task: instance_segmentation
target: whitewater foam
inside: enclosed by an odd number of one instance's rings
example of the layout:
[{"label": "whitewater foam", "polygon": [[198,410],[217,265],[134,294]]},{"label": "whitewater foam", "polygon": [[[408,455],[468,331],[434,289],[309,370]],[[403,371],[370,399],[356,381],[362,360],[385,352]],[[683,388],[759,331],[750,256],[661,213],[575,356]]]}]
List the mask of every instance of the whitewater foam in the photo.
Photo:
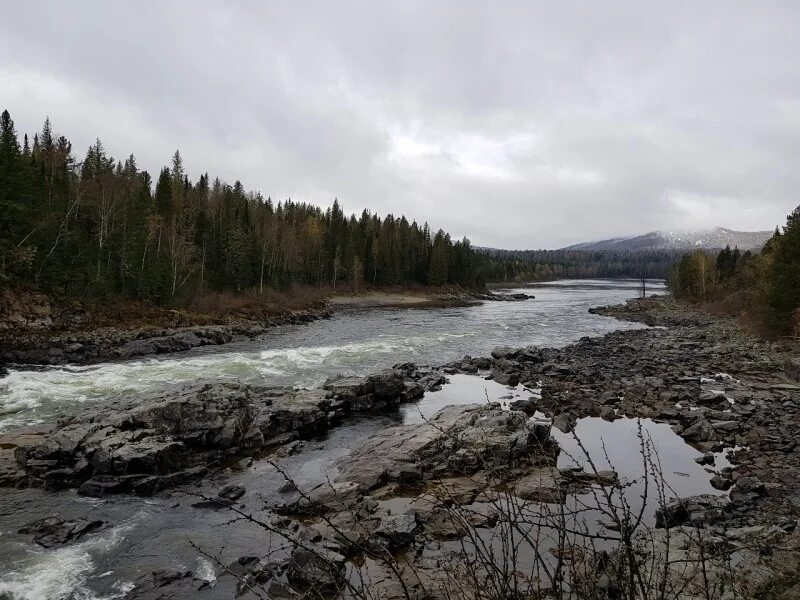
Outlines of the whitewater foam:
[{"label": "whitewater foam", "polygon": [[95,568],[95,558],[112,550],[136,524],[143,514],[139,513],[123,525],[98,533],[79,543],[66,547],[46,550],[30,548],[23,561],[16,565],[5,565],[13,569],[0,576],[0,597],[16,600],[40,600],[44,598],[73,598],[77,600],[110,600],[123,597],[130,589],[129,582],[117,581],[110,595],[99,597],[85,586]]}]

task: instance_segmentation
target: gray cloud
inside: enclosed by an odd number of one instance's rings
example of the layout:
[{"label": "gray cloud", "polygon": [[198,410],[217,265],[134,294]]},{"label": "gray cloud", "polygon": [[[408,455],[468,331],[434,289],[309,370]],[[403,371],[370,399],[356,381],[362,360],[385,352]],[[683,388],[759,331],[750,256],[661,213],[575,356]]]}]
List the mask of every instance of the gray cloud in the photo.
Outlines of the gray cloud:
[{"label": "gray cloud", "polygon": [[558,2],[284,2],[55,3],[30,1],[4,7],[5,32],[0,41],[0,103],[11,111],[20,131],[38,131],[45,115],[73,141],[78,155],[98,135],[116,157],[135,153],[141,166],[155,172],[178,146],[190,173],[206,171],[278,199],[287,197],[327,205],[337,196],[348,211],[400,212],[481,244],[516,248],[560,246],[574,242],[659,229],[685,229],[717,225],[743,229],[772,228],[798,203],[800,142],[800,3],[794,2]]}]

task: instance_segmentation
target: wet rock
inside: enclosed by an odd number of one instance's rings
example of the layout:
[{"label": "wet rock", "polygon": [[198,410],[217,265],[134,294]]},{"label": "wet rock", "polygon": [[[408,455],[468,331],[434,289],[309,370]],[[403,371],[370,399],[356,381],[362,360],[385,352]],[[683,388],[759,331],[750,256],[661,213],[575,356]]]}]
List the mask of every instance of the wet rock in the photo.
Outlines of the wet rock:
[{"label": "wet rock", "polygon": [[680,432],[680,435],[689,442],[704,442],[712,440],[716,438],[714,429],[708,421],[702,418],[700,418],[692,425]]},{"label": "wet rock", "polygon": [[208,582],[203,579],[197,578],[190,570],[175,571],[159,569],[145,575],[137,580],[132,590],[128,591],[124,597],[127,600],[191,600],[198,597],[198,593],[207,586]]},{"label": "wet rock", "polygon": [[577,420],[574,415],[567,413],[560,413],[554,417],[552,425],[564,433],[569,433],[574,430]]},{"label": "wet rock", "polygon": [[356,482],[344,481],[326,482],[318,485],[307,492],[302,494],[300,498],[290,504],[278,506],[276,510],[281,513],[288,514],[310,514],[314,515],[334,511],[339,512],[353,509],[360,503],[364,496],[364,488]]},{"label": "wet rock", "polygon": [[523,413],[504,411],[497,405],[446,406],[425,423],[392,427],[377,432],[343,461],[338,481],[355,481],[369,490],[391,481],[406,483],[418,482],[427,477],[474,472],[481,468],[512,464],[540,451],[540,440],[548,426],[543,423],[531,427],[527,426],[528,420]]},{"label": "wet rock", "polygon": [[564,502],[566,498],[566,488],[561,485],[561,478],[559,470],[547,467],[543,467],[535,470],[514,481],[514,494],[520,498],[536,502],[555,504],[559,504]]},{"label": "wet rock", "polygon": [[697,464],[704,465],[714,465],[715,461],[714,453],[707,452],[702,455],[694,459]]},{"label": "wet rock", "polygon": [[492,378],[494,381],[502,385],[515,386],[519,385],[521,378],[519,373],[512,371],[507,372],[496,368],[491,371]]},{"label": "wet rock", "polygon": [[717,490],[726,491],[731,487],[733,483],[730,478],[723,477],[723,476],[718,474],[713,477],[710,481],[711,486]]},{"label": "wet rock", "polygon": [[236,484],[227,484],[220,489],[216,497],[208,498],[196,503],[191,504],[193,507],[198,508],[219,509],[231,507],[247,492],[244,486]]},{"label": "wet rock", "polygon": [[19,529],[17,533],[26,534],[33,534],[33,541],[42,547],[50,548],[78,541],[85,535],[99,531],[107,526],[106,522],[99,520],[88,520],[84,519],[66,520],[53,516],[32,522]]},{"label": "wet rock", "polygon": [[698,527],[720,521],[724,515],[724,510],[729,501],[724,496],[700,495],[671,501],[656,511],[656,528],[669,528],[683,525],[687,523]]},{"label": "wet rock", "polygon": [[318,594],[323,597],[332,597],[341,587],[344,581],[345,573],[345,557],[335,552],[315,544],[305,544],[304,547],[296,547],[292,553],[287,572],[287,578],[292,585],[305,593]]},{"label": "wet rock", "polygon": [[560,470],[560,477],[568,484],[580,486],[595,485],[603,487],[612,486],[617,484],[619,480],[616,471],[608,470],[589,471],[568,468]]},{"label": "wet rock", "polygon": [[444,382],[441,374],[406,363],[363,378],[337,379],[322,390],[295,390],[234,383],[190,384],[132,399],[123,399],[102,407],[93,407],[59,421],[58,426],[39,435],[0,435],[0,483],[18,484],[29,481],[52,488],[79,486],[81,494],[95,496],[117,493],[151,494],[161,489],[189,481],[208,466],[220,464],[221,459],[265,448],[298,444],[300,439],[321,433],[334,422],[355,412],[383,410],[419,396]]},{"label": "wet rock", "polygon": [[535,397],[531,397],[527,399],[519,399],[512,401],[509,405],[510,409],[512,410],[524,412],[527,416],[533,416],[536,411],[537,403],[539,399]]},{"label": "wet rock", "polygon": [[507,346],[498,346],[491,351],[492,358],[497,359],[503,359],[514,355],[514,351],[511,347]]},{"label": "wet rock", "polygon": [[405,548],[412,543],[419,528],[416,518],[414,514],[402,514],[398,515],[389,515],[382,518],[378,526],[374,531],[374,535],[380,539],[390,551],[394,551]]}]

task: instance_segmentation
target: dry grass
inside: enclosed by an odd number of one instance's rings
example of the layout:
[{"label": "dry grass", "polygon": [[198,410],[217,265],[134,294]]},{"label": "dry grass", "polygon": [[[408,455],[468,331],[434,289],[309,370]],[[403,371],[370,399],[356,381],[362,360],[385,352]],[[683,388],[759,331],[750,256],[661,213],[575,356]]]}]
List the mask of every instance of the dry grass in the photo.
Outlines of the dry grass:
[{"label": "dry grass", "polygon": [[255,318],[285,313],[296,310],[305,310],[317,307],[330,295],[331,291],[329,287],[316,287],[301,285],[296,285],[284,291],[265,289],[263,295],[255,288],[239,295],[228,292],[214,292],[195,297],[190,300],[187,307],[190,311],[208,314],[215,317],[238,316],[245,318]]}]

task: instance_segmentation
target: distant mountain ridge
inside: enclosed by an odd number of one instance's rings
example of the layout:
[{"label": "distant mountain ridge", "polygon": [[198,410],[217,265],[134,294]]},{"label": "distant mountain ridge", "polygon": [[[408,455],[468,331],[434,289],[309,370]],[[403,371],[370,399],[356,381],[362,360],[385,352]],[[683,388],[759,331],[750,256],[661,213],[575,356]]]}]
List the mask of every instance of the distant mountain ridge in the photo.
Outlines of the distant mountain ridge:
[{"label": "distant mountain ridge", "polygon": [[563,250],[577,250],[600,251],[613,250],[624,251],[665,250],[686,250],[698,248],[707,249],[722,249],[728,246],[732,248],[737,247],[742,251],[760,249],[773,234],[773,231],[759,231],[751,232],[737,231],[721,227],[716,227],[711,229],[681,232],[653,231],[638,236],[613,238],[597,241],[576,244],[563,248]]}]

